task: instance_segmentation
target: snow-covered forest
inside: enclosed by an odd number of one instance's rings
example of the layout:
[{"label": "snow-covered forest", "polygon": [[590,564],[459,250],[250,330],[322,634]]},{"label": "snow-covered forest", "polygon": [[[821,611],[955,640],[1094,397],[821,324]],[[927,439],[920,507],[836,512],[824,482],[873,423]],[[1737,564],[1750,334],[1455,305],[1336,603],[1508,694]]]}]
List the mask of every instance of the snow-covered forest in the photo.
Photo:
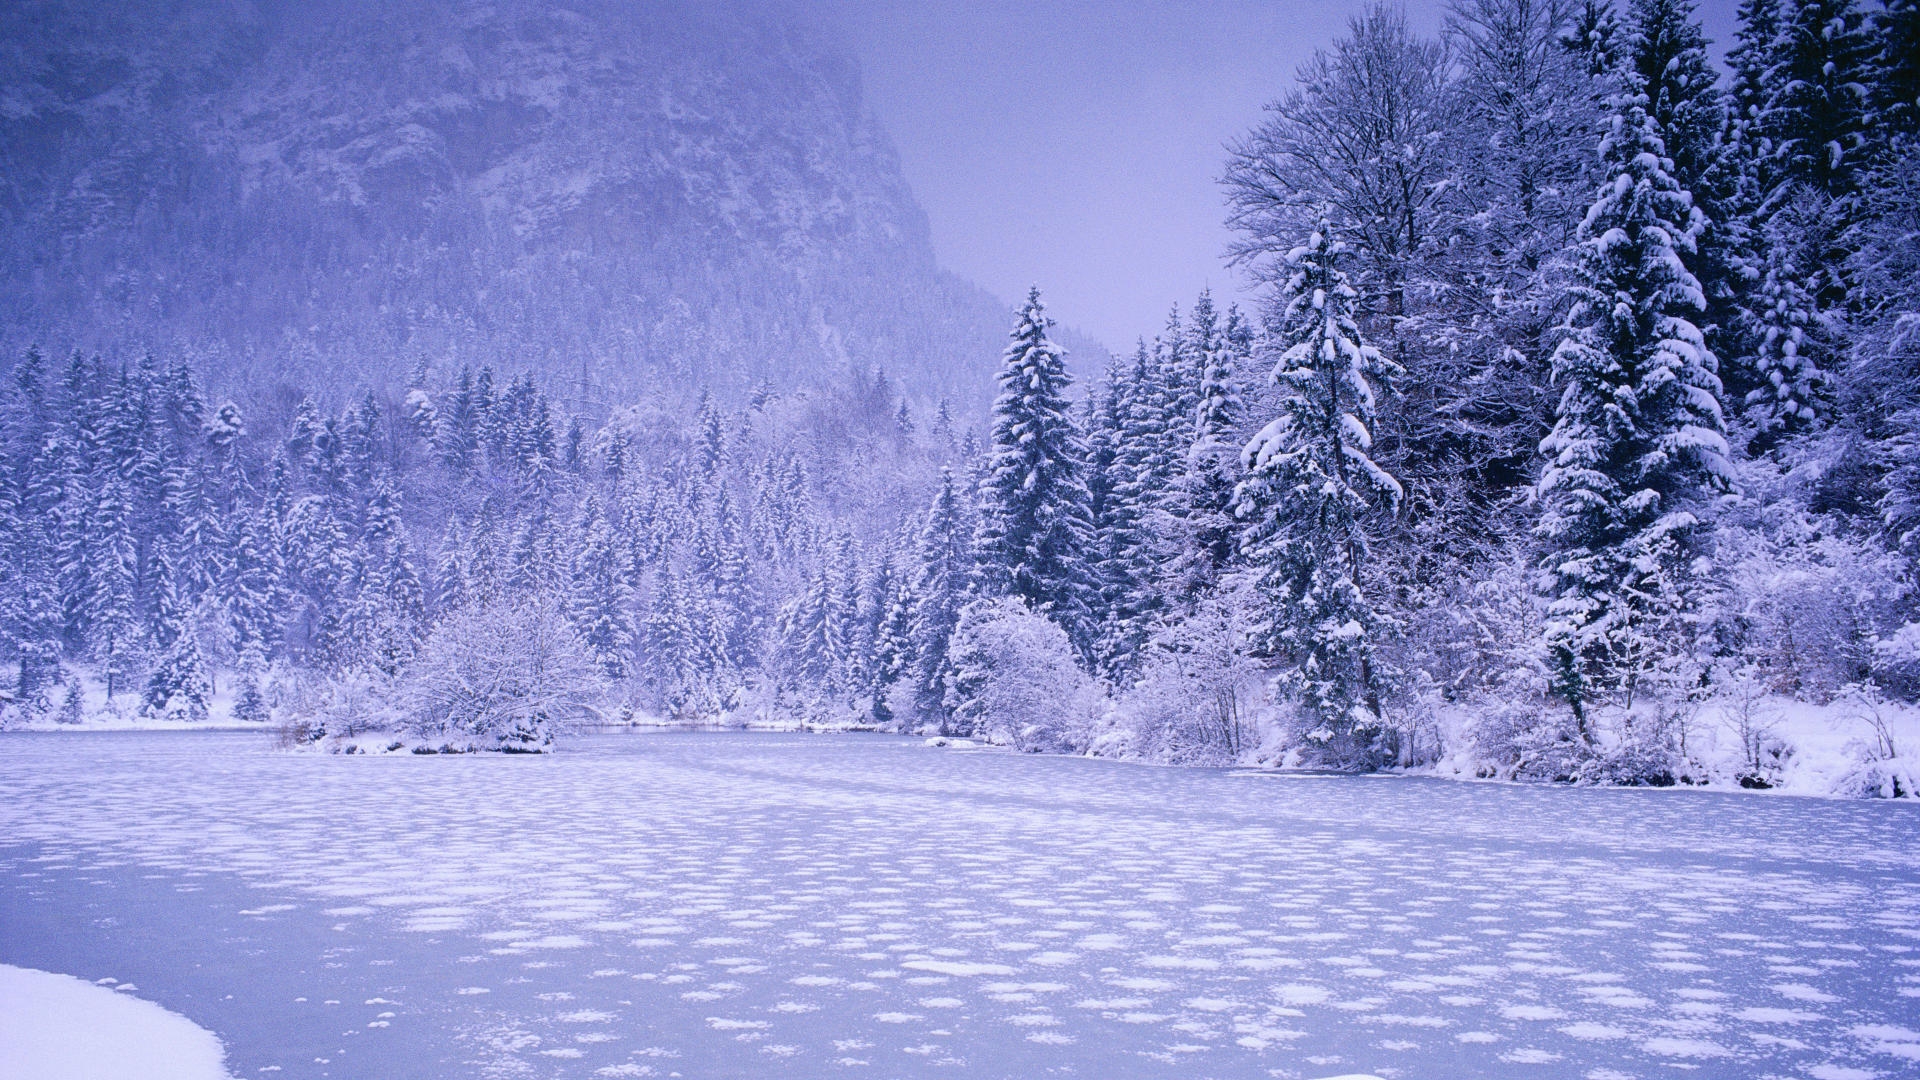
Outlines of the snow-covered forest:
[{"label": "snow-covered forest", "polygon": [[1908,0],[1745,0],[1738,39],[1717,64],[1688,0],[1454,0],[1439,40],[1423,39],[1389,6],[1358,17],[1232,147],[1222,178],[1241,266],[1262,288],[1247,311],[1198,294],[1099,379],[1075,381],[1037,289],[1013,316],[993,403],[928,396],[921,381],[858,365],[815,382],[589,401],[547,375],[432,361],[360,393],[258,394],[168,356],[25,351],[4,381],[0,583],[13,722],[56,723],[109,715],[278,722],[293,740],[345,746],[547,746],[555,727],[581,719],[851,725],[1193,764],[1258,759],[1352,770],[1436,765],[1489,776],[1624,783],[1778,783],[1796,752],[1787,718],[1854,716],[1846,790],[1912,796],[1920,769],[1903,728],[1920,676],[1920,7]]}]

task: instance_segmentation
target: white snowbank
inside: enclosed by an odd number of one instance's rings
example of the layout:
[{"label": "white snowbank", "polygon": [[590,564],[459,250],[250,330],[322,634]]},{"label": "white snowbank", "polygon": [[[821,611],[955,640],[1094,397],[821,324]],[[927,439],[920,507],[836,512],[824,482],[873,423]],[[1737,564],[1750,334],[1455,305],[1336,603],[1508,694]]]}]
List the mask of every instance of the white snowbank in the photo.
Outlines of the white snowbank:
[{"label": "white snowbank", "polygon": [[0,964],[0,1075],[38,1080],[228,1080],[222,1044],[212,1033],[153,1003],[69,976]]}]

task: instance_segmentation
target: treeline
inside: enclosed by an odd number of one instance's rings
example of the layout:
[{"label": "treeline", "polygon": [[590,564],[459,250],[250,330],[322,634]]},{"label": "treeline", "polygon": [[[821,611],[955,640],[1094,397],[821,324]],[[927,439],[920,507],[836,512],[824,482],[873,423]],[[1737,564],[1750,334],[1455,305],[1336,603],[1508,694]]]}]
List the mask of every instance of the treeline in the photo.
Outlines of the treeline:
[{"label": "treeline", "polygon": [[[1706,707],[1778,694],[1814,700],[1920,694],[1920,629],[1914,575],[1920,482],[1920,87],[1915,5],[1900,0],[1868,13],[1849,0],[1748,0],[1728,71],[1716,70],[1691,3],[1455,0],[1440,40],[1421,40],[1394,8],[1373,8],[1310,62],[1261,126],[1234,145],[1225,176],[1241,262],[1265,288],[1258,329],[1215,379],[1179,374],[1210,363],[1147,348],[1071,419],[1033,306],[1008,359],[980,501],[978,593],[1017,597],[1058,625],[1081,664],[1113,692],[1096,719],[1049,720],[1046,699],[1010,727],[1085,748],[1214,759],[1240,752],[1250,709],[1278,719],[1278,751],[1305,762],[1361,769],[1460,754],[1496,774],[1662,783],[1704,771],[1688,738]],[[950,680],[963,711],[994,671],[1062,670],[993,646],[1017,638],[1046,653],[1048,635],[1009,632],[1017,613],[977,608],[996,635],[971,636]],[[1765,785],[1792,749],[1750,722],[1738,733],[1743,781]]]},{"label": "treeline", "polygon": [[[53,689],[82,667],[153,712],[205,713],[213,671],[235,672],[239,713],[305,712],[338,734],[399,709],[417,727],[450,722],[447,688],[465,654],[520,655],[494,632],[508,624],[579,657],[565,701],[706,718],[819,718],[1001,738],[1022,746],[1214,761],[1265,747],[1313,763],[1360,769],[1468,754],[1496,774],[1640,781],[1687,775],[1691,716],[1716,699],[1920,692],[1914,556],[1920,553],[1920,114],[1913,4],[1862,13],[1848,0],[1746,3],[1729,71],[1716,71],[1689,3],[1457,0],[1440,41],[1423,41],[1385,7],[1359,18],[1233,151],[1225,179],[1244,263],[1265,287],[1255,319],[1199,301],[1085,392],[1075,391],[1036,290],[1017,317],[987,432],[962,431],[948,405],[907,402],[884,374],[849,373],[837,390],[564,414],[533,381],[466,372],[420,378],[401,401],[365,398],[333,417],[304,402],[280,431],[248,434],[237,407],[208,408],[185,369],[76,360],[54,373],[36,356],[17,364],[6,393],[5,626],[20,710],[81,709]],[[1740,734],[1745,769],[1760,783],[1784,751],[1758,728]]]}]

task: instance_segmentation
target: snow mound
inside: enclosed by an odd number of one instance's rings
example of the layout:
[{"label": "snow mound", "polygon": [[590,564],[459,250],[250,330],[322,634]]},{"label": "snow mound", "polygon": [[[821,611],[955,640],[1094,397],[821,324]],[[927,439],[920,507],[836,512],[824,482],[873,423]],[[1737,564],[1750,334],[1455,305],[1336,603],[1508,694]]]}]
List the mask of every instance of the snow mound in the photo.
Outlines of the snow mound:
[{"label": "snow mound", "polygon": [[69,976],[0,964],[0,1074],[37,1080],[230,1080],[224,1065],[224,1048],[214,1035],[190,1021],[155,1004]]}]

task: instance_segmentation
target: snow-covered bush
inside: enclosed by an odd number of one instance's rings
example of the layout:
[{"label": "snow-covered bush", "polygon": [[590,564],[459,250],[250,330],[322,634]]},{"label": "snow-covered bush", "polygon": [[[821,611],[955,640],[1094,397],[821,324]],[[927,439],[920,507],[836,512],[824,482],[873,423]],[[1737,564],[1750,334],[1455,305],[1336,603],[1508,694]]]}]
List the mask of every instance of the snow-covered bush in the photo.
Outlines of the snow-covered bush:
[{"label": "snow-covered bush", "polygon": [[1268,672],[1247,653],[1245,606],[1228,600],[1205,605],[1190,618],[1153,638],[1141,677],[1117,703],[1114,747],[1101,750],[1171,763],[1216,765],[1233,762],[1258,746],[1259,732],[1255,720],[1267,700]]},{"label": "snow-covered bush", "polygon": [[1750,463],[1740,475],[1747,498],[1729,507],[1717,530],[1716,562],[1723,580],[1712,630],[1719,653],[1750,657],[1771,691],[1815,702],[1831,701],[1853,683],[1875,676],[1905,697],[1920,687],[1905,681],[1897,645],[1878,653],[1875,642],[1892,639],[1913,613],[1912,569],[1904,555],[1886,548],[1876,538],[1849,530],[1844,520],[1809,510],[1827,476],[1846,467],[1847,441],[1836,437],[1806,447],[1803,461],[1785,473],[1767,462]]},{"label": "snow-covered bush", "polygon": [[1849,744],[1857,764],[1841,778],[1840,793],[1864,797],[1895,798],[1920,798],[1920,757],[1902,756],[1902,745],[1895,733],[1897,706],[1888,700],[1877,686],[1869,682],[1848,689],[1846,709],[1865,732],[1865,736]]},{"label": "snow-covered bush", "polygon": [[242,675],[232,709],[232,717],[236,720],[252,723],[263,723],[271,720],[272,710],[265,694],[262,690],[258,677],[252,674]]},{"label": "snow-covered bush", "polygon": [[1074,650],[1064,630],[1014,597],[978,600],[963,609],[950,646],[951,677],[947,695],[957,733],[1003,741],[1024,752],[1081,752],[1091,744],[1104,701],[1098,687],[1076,664]]},{"label": "snow-covered bush", "polygon": [[1721,722],[1735,744],[1738,756],[1735,779],[1742,787],[1764,789],[1779,785],[1790,749],[1778,734],[1782,721],[1779,708],[1767,695],[1765,686],[1749,673],[1743,672],[1723,681],[1721,695]]},{"label": "snow-covered bush", "polygon": [[545,597],[521,595],[464,609],[447,616],[434,629],[394,688],[394,702],[405,718],[406,732],[426,740],[443,740],[457,748],[536,752],[549,749],[554,734],[574,722],[592,716],[608,688],[603,672],[558,603]]}]

